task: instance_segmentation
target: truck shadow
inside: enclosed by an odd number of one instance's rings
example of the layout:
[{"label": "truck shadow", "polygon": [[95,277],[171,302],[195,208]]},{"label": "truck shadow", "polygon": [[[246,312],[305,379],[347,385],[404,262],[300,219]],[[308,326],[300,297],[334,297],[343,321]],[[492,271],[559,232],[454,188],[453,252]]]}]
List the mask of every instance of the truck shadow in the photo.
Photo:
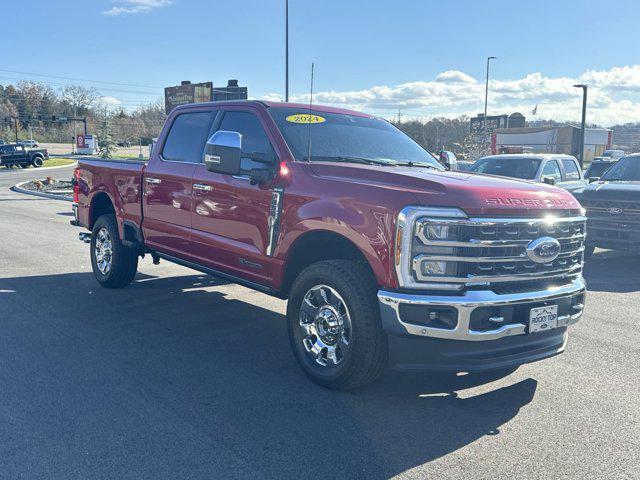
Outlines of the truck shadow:
[{"label": "truck shadow", "polygon": [[607,250],[596,250],[593,256],[585,262],[584,275],[587,282],[588,291],[611,292],[625,293],[640,291],[640,269],[637,268],[640,261],[640,257],[636,254],[626,252]]},{"label": "truck shadow", "polygon": [[[205,478],[235,478],[234,464],[218,460],[227,454],[249,471],[252,478],[325,478],[330,464],[332,478],[388,478],[451,453],[488,435],[495,435],[533,399],[538,383],[531,378],[498,386],[487,383],[496,378],[477,376],[387,374],[373,385],[353,393],[328,391],[309,382],[298,368],[290,352],[284,319],[284,302],[198,274],[163,278],[139,274],[131,288],[115,291],[99,288],[90,273],[67,274],[0,279],[0,330],[16,370],[27,367],[29,374],[9,376],[15,384],[7,384],[5,373],[0,372],[0,383],[6,386],[4,404],[12,421],[7,425],[9,438],[19,439],[9,455],[21,457],[36,471],[47,466],[47,456],[37,455],[40,438],[61,438],[61,432],[77,440],[65,446],[71,459],[85,458],[86,445],[91,445],[93,458],[104,458],[100,464],[75,464],[79,471],[92,472],[89,476],[117,478],[120,473],[136,471],[143,478],[150,464],[172,460],[165,473],[172,478]],[[114,458],[122,471],[112,471]],[[19,464],[20,458],[11,458],[9,463]]]}]

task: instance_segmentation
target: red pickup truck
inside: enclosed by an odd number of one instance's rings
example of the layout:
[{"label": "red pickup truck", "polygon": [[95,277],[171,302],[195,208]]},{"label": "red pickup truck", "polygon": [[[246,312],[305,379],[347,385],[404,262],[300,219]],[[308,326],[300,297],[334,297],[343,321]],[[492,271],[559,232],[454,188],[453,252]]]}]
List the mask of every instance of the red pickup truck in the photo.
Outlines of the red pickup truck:
[{"label": "red pickup truck", "polygon": [[79,235],[90,244],[93,271],[98,283],[109,288],[126,287],[135,277],[139,257],[147,254],[211,274],[288,300],[287,319],[290,344],[302,369],[316,382],[331,388],[351,389],[370,382],[387,366],[403,370],[442,370],[455,371],[504,370],[563,352],[567,339],[567,326],[579,320],[584,309],[585,285],[582,277],[585,219],[579,203],[567,192],[555,187],[484,175],[446,171],[435,158],[385,120],[362,113],[327,107],[253,101],[194,104],[177,108],[169,115],[149,161],[80,160],[76,173],[76,218],[72,223],[90,230]]}]

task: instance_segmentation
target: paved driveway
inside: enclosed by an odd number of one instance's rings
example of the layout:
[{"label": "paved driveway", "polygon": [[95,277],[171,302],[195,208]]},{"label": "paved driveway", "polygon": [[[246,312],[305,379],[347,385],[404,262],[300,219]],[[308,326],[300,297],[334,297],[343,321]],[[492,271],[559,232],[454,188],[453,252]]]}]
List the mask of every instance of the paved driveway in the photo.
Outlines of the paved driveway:
[{"label": "paved driveway", "polygon": [[[78,230],[69,226],[70,203],[15,194],[7,186],[43,174],[34,169],[0,172],[0,478],[92,479],[365,478],[553,479],[560,478],[640,478],[640,257],[598,252],[586,269],[590,292],[585,318],[573,328],[567,353],[523,368],[504,378],[388,375],[368,389],[355,393],[330,392],[308,382],[295,364],[287,342],[284,319],[285,302],[164,262],[155,268],[148,258],[142,261],[136,282],[129,288],[113,292],[100,288],[92,278],[87,246],[77,241]],[[48,172],[68,179],[71,168]]]}]

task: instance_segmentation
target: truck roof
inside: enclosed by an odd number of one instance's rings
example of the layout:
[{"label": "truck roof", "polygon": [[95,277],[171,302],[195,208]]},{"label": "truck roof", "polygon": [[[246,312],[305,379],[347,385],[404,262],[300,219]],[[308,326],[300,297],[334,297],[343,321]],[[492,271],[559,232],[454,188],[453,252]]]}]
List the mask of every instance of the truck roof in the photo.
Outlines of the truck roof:
[{"label": "truck roof", "polygon": [[[227,101],[222,101],[198,103],[194,103],[177,106],[174,110],[180,110],[203,106],[216,106],[225,105],[229,106],[252,105],[261,105],[270,108],[288,108],[299,109],[305,111],[309,110],[309,104],[286,102],[279,102],[256,100],[231,100]],[[329,113],[343,114],[363,117],[375,118],[376,116],[352,110],[328,106],[313,104],[311,110]]]},{"label": "truck roof", "polygon": [[565,154],[561,154],[543,153],[539,154],[533,153],[523,153],[521,154],[502,154],[490,155],[482,157],[482,159],[497,158],[523,159],[537,159],[541,160],[546,159],[561,158],[572,159],[576,159],[573,156]]}]

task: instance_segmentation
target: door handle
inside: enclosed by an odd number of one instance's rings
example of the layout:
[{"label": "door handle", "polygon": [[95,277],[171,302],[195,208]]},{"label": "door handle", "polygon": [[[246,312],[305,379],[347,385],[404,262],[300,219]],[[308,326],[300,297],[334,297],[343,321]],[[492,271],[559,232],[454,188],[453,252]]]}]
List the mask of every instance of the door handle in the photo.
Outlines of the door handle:
[{"label": "door handle", "polygon": [[209,185],[195,183],[197,184],[193,184],[193,189],[195,190],[208,191],[212,191],[213,189],[214,188]]},{"label": "door handle", "polygon": [[146,177],[145,179],[146,183],[153,184],[159,184],[161,183],[161,179],[149,177]]}]

